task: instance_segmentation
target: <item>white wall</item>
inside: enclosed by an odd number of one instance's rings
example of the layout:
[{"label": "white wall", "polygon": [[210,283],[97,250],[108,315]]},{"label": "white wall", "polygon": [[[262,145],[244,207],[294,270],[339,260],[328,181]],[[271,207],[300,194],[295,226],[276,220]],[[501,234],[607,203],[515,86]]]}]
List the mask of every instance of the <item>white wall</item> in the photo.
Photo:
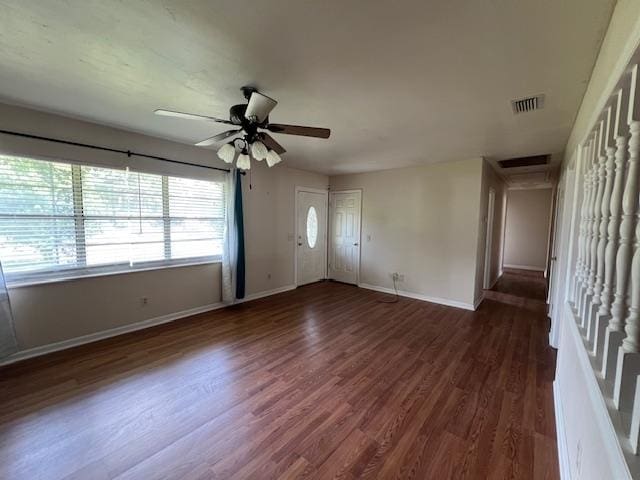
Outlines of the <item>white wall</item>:
[{"label": "white wall", "polygon": [[[247,268],[247,293],[250,294],[293,285],[294,281],[294,259],[296,244],[294,240],[295,226],[295,187],[300,186],[327,189],[329,181],[327,176],[320,174],[287,168],[282,164],[270,169],[262,162],[255,162],[250,179],[247,175],[243,180],[243,192],[245,231],[245,244]],[[249,190],[249,178],[253,186]]]},{"label": "white wall", "polygon": [[507,194],[507,207],[505,231],[504,266],[515,268],[521,268],[544,271],[546,267],[548,249],[551,206],[552,198],[552,188],[544,189],[509,190]]},{"label": "white wall", "polygon": [[[575,223],[576,209],[581,200],[579,195],[563,199],[572,206],[563,210],[572,214],[562,215],[559,221],[567,235],[566,243],[562,244],[558,252],[558,260],[561,265],[568,265],[568,270],[559,272],[558,283],[562,303],[554,306],[559,324],[558,356],[554,388],[562,477],[563,479],[598,480],[606,478],[617,479],[630,478],[626,464],[588,357],[566,301],[565,293],[570,284],[566,277],[573,277],[575,258],[575,244],[578,233]],[[632,54],[640,42],[640,0],[618,0],[566,149],[563,170],[566,178],[574,178],[575,174],[569,175],[568,169],[574,169],[578,143],[583,141],[609,96]]]},{"label": "white wall", "polygon": [[[24,350],[128,325],[146,320],[210,306],[220,302],[221,271],[219,263],[83,279],[9,289],[20,349]],[[264,163],[255,164],[251,177],[253,188],[249,189],[249,174],[243,178],[243,196],[245,220],[246,275],[247,295],[291,286],[293,282],[294,249],[293,234],[295,185],[327,188],[328,176],[286,168],[286,157],[283,163],[269,170]],[[0,129],[11,130],[151,154],[193,163],[225,167],[213,151],[24,108],[0,104]],[[226,174],[195,167],[178,166],[157,161],[60,145],[34,140],[21,139],[0,134],[0,152],[120,167],[128,166],[134,170],[219,180]],[[142,308],[141,299],[145,295],[150,301]]]},{"label": "white wall", "polygon": [[[21,350],[42,346],[129,325],[138,322],[200,307],[213,306],[219,302],[221,297],[221,271],[219,263],[195,266],[179,267],[88,278],[52,283],[13,288],[9,290],[17,338]],[[148,297],[148,305],[143,305],[141,297]]]},{"label": "white wall", "polygon": [[397,272],[405,276],[405,280],[397,286],[400,290],[442,301],[472,307],[474,299],[482,168],[482,158],[439,164],[366,173],[335,176],[330,178],[330,190],[362,189],[362,235],[360,283],[380,287],[392,288],[390,273]]}]

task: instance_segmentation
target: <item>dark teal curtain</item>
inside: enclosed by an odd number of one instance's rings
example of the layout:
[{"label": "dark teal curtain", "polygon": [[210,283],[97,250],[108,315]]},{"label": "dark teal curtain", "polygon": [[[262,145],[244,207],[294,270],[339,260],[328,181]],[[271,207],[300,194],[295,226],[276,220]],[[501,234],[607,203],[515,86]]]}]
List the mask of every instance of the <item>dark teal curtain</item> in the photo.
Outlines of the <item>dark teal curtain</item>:
[{"label": "dark teal curtain", "polygon": [[244,236],[243,210],[242,193],[242,176],[240,170],[236,169],[236,180],[234,206],[235,208],[235,223],[237,239],[237,249],[236,288],[236,299],[243,299],[245,296],[245,259]]}]

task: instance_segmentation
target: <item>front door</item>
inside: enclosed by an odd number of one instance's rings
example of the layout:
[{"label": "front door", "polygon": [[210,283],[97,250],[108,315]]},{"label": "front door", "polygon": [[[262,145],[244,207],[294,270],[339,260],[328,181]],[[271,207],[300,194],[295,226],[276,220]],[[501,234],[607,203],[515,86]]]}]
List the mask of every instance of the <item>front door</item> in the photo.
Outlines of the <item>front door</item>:
[{"label": "front door", "polygon": [[329,278],[346,283],[358,284],[360,260],[360,227],[361,191],[350,191],[346,192],[331,192],[331,220],[329,254]]},{"label": "front door", "polygon": [[296,285],[302,285],[318,281],[326,278],[326,256],[327,192],[299,189],[296,195],[296,209],[297,213],[296,242],[297,270]]}]

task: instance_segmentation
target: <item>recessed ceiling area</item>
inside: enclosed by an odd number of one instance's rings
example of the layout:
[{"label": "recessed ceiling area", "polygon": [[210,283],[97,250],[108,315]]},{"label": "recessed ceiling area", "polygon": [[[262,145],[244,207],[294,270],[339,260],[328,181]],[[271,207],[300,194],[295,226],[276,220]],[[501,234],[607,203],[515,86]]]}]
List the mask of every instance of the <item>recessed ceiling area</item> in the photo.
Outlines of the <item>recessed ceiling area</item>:
[{"label": "recessed ceiling area", "polygon": [[[331,174],[366,171],[478,157],[494,160],[550,153],[558,160],[567,140],[612,11],[614,0],[497,0],[485,1],[437,0],[374,2],[366,0],[313,2],[294,0],[247,1],[121,1],[0,0],[0,101],[19,104],[191,144],[225,130],[225,126],[154,116],[156,107],[226,118],[230,105],[244,102],[239,87],[252,83],[280,103],[270,116],[273,122],[332,128],[330,140],[279,135],[275,138],[288,150],[282,159],[290,166]],[[511,100],[544,94],[544,109],[514,115]]]},{"label": "recessed ceiling area", "polygon": [[555,185],[559,172],[559,165],[562,160],[562,153],[554,153],[506,159],[502,160],[488,159],[490,164],[507,185],[509,189],[550,188]]}]

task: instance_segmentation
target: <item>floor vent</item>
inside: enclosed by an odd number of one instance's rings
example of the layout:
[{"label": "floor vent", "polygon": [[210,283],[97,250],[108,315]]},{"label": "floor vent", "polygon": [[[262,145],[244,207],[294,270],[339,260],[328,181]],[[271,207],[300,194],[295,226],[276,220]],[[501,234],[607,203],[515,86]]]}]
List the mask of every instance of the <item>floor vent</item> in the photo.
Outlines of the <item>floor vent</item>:
[{"label": "floor vent", "polygon": [[538,95],[536,96],[528,97],[511,101],[512,106],[514,114],[524,113],[536,110],[542,109],[544,105],[544,95]]},{"label": "floor vent", "polygon": [[497,162],[501,168],[513,168],[535,166],[541,165],[545,165],[549,163],[550,155],[536,155],[534,156],[522,157],[503,160]]}]

